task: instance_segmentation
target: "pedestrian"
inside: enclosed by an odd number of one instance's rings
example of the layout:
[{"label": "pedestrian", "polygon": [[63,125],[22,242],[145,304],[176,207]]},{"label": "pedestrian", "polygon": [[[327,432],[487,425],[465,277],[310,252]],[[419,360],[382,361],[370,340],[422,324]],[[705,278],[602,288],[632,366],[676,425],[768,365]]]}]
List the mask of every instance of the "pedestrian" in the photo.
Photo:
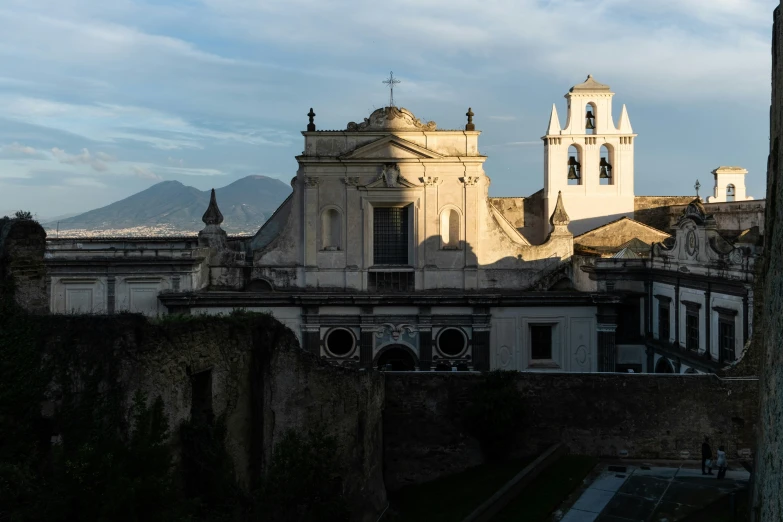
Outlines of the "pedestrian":
[{"label": "pedestrian", "polygon": [[725,478],[727,467],[726,453],[723,446],[719,446],[717,453],[716,464],[718,468],[718,472],[717,479],[721,479]]},{"label": "pedestrian", "polygon": [[[709,444],[709,438],[705,436],[704,441],[702,445],[702,457],[701,462],[702,470],[702,474],[705,475],[709,474],[712,475],[712,453],[711,448]],[[705,467],[708,470],[705,473]]]}]

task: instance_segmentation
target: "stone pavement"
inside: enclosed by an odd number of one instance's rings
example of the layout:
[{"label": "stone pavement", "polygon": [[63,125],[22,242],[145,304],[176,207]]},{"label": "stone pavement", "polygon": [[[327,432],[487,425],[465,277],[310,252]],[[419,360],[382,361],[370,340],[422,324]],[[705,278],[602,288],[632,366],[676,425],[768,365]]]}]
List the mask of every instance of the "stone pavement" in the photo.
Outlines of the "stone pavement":
[{"label": "stone pavement", "polygon": [[658,466],[639,463],[599,464],[603,469],[566,513],[560,522],[660,522],[664,521],[673,522],[702,508],[731,492],[746,487],[750,473],[736,465],[730,467],[724,480],[717,480],[715,475],[702,475],[699,462],[685,463],[671,463]]}]

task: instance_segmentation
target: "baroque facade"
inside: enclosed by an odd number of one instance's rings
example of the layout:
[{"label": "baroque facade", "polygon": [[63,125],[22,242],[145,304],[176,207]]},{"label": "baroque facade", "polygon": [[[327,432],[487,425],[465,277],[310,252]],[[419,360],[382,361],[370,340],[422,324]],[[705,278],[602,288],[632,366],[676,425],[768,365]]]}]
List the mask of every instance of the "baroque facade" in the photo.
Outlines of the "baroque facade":
[{"label": "baroque facade", "polygon": [[[525,371],[613,371],[622,367],[623,348],[615,342],[629,295],[621,285],[611,286],[602,259],[590,266],[574,255],[574,235],[634,217],[633,170],[634,137],[625,106],[617,126],[612,122],[610,88],[590,78],[568,91],[568,123],[561,130],[554,108],[544,140],[544,189],[528,198],[488,198],[489,183],[471,109],[462,130],[440,130],[434,122],[423,122],[406,109],[391,106],[379,109],[359,123],[351,122],[342,130],[316,130],[312,108],[290,195],[253,237],[230,237],[219,227],[223,219],[213,192],[199,237],[49,239],[47,253],[51,310],[56,313],[132,311],[153,316],[168,313],[226,313],[239,308],[271,313],[295,333],[306,350],[341,365],[401,370],[506,369]],[[632,284],[640,309],[648,310],[642,289]],[[641,241],[668,237],[667,231],[639,235]],[[649,320],[641,310],[637,320],[640,333]]]}]

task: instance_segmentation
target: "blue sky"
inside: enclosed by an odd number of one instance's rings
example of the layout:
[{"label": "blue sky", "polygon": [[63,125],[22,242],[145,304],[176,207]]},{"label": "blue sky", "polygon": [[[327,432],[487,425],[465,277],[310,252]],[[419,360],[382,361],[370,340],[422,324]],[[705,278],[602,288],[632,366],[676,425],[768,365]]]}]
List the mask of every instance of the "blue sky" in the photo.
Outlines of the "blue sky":
[{"label": "blue sky", "polygon": [[444,128],[460,128],[468,105],[473,109],[493,195],[528,195],[543,187],[543,149],[540,138],[545,132],[552,103],[556,103],[564,123],[566,91],[589,73],[615,91],[615,121],[624,102],[636,134],[636,194],[641,195],[692,194],[695,179],[711,188],[711,170],[722,164],[747,167],[748,194],[764,197],[770,96],[771,22],[776,0],[394,0],[382,3],[353,0],[4,0],[0,5],[0,213],[23,207],[44,217],[89,210],[122,198],[163,180],[175,179],[204,190],[254,173],[289,181],[295,174],[309,107],[314,107],[318,129],[341,129],[385,104],[389,93],[381,82],[392,69],[402,82],[395,91],[395,103]]}]

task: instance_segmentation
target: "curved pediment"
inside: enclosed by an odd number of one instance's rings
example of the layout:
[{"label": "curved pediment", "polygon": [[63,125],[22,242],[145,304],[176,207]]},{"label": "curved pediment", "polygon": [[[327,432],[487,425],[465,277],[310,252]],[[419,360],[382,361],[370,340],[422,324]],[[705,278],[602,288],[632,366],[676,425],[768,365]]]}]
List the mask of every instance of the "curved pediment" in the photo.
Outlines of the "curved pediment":
[{"label": "curved pediment", "polygon": [[436,130],[437,126],[434,121],[423,123],[410,112],[407,109],[395,107],[384,107],[375,111],[361,123],[349,122],[346,131],[402,131],[406,130],[415,131],[432,131]]}]

